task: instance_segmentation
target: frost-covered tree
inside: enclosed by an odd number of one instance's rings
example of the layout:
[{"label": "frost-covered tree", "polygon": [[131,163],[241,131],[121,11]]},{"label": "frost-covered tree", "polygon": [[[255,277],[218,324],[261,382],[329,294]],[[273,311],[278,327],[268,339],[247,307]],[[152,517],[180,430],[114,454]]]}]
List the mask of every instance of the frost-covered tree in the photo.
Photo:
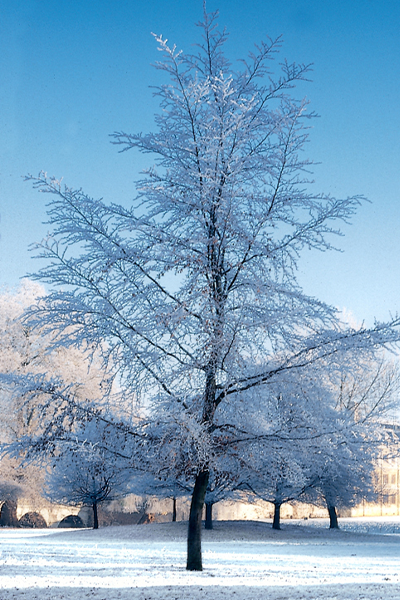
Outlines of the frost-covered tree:
[{"label": "frost-covered tree", "polygon": [[230,498],[240,498],[240,494],[238,494],[237,486],[240,480],[238,480],[238,470],[226,471],[218,470],[217,465],[215,465],[210,470],[209,475],[208,484],[205,496],[205,529],[209,530],[213,529],[213,506],[222,500]]},{"label": "frost-covered tree", "polygon": [[[349,356],[346,368],[334,380],[326,381],[327,392],[334,398],[334,411],[327,421],[327,434],[310,454],[312,460],[309,466],[310,476],[310,484],[304,493],[304,499],[327,507],[331,528],[338,528],[337,509],[351,507],[363,500],[372,500],[376,495],[373,479],[378,457],[382,454],[382,447],[386,446],[388,441],[388,433],[383,426],[398,408],[398,397],[400,381],[398,363],[385,360],[382,356],[374,360],[361,362],[355,357]],[[397,440],[391,439],[389,444],[392,452],[398,444]]]},{"label": "frost-covered tree", "polygon": [[338,529],[338,518],[337,509],[350,507],[364,499],[370,500],[374,498],[373,481],[373,473],[376,463],[374,459],[376,455],[370,445],[374,441],[361,436],[348,422],[345,426],[342,421],[343,430],[338,427],[315,449],[312,464],[308,466],[311,474],[310,485],[305,491],[302,500],[326,507],[329,516],[331,529]]},{"label": "frost-covered tree", "polygon": [[[255,473],[244,482],[244,489],[248,489],[252,493],[253,497],[250,496],[249,500],[256,501],[261,499],[272,504],[274,508],[273,515],[272,528],[278,530],[281,528],[280,523],[281,508],[283,504],[299,499],[304,492],[308,485],[307,472],[307,467],[304,462],[299,460],[299,455],[295,456],[290,452],[287,443],[282,447],[277,444],[271,450],[263,471]],[[296,439],[292,441],[296,445]]]},{"label": "frost-covered tree", "polygon": [[132,467],[129,460],[130,456],[122,454],[126,444],[116,437],[116,431],[114,427],[105,424],[98,420],[93,419],[79,425],[69,439],[63,439],[54,449],[46,480],[46,495],[50,500],[70,505],[91,507],[93,511],[93,529],[99,528],[98,507],[103,503],[126,495],[129,490],[129,477],[132,473]]},{"label": "frost-covered tree", "polygon": [[17,381],[28,375],[40,376],[45,380],[61,381],[63,386],[74,385],[77,399],[81,398],[90,399],[99,398],[100,391],[107,383],[102,369],[98,360],[89,360],[89,353],[76,348],[54,347],[54,336],[44,331],[40,326],[33,329],[22,318],[23,312],[45,293],[43,287],[36,283],[25,279],[17,290],[0,293],[0,402],[2,415],[1,424],[2,442],[21,437],[27,432],[40,426],[43,415],[37,410],[34,402],[26,404],[18,392]]},{"label": "frost-covered tree", "polygon": [[[48,381],[57,379],[65,385],[74,383],[78,397],[92,398],[99,395],[103,374],[92,362],[92,369],[81,351],[75,348],[65,348],[51,349],[53,338],[50,334],[45,334],[39,327],[34,330],[21,320],[22,313],[44,293],[43,287],[35,282],[24,279],[16,290],[3,290],[0,295],[0,446],[3,448],[27,436],[37,435],[43,428],[46,419],[42,411],[41,400],[37,395],[31,402],[26,402],[17,385],[17,381],[33,375],[40,375]],[[0,461],[0,500],[16,500],[23,497],[33,505],[43,502],[42,491],[44,476],[43,470],[34,464],[20,466],[21,455],[18,451],[12,456],[2,453]]]},{"label": "frost-covered tree", "polygon": [[201,519],[214,445],[220,443],[216,422],[220,410],[244,391],[264,384],[281,374],[357,346],[364,353],[374,345],[398,340],[392,325],[378,325],[367,333],[339,327],[336,310],[304,294],[296,280],[296,266],[303,247],[327,251],[340,223],[348,222],[360,203],[360,197],[337,199],[313,191],[307,174],[311,165],[303,153],[311,116],[306,102],[293,98],[292,87],[308,77],[308,66],[280,62],[280,74],[274,75],[272,66],[280,41],[264,41],[235,69],[223,52],[227,35],[217,29],[216,14],[205,14],[200,26],[202,37],[195,54],[185,54],[156,35],[162,59],[157,65],[169,81],[155,90],[162,111],[156,117],[156,132],[147,134],[114,133],[113,141],[124,150],[135,149],[151,155],[155,162],[138,183],[136,199],[130,208],[97,200],[42,174],[29,178],[37,189],[48,194],[51,236],[37,247],[48,264],[38,275],[56,290],[31,313],[30,322],[59,335],[58,344],[101,348],[117,370],[122,387],[146,402],[180,414],[180,422],[191,423],[193,487],[188,533],[188,570],[201,570]]},{"label": "frost-covered tree", "polygon": [[[43,287],[36,283],[25,279],[16,290],[5,290],[0,295],[0,445],[1,449],[0,466],[0,501],[11,501],[16,509],[18,500],[25,499],[32,507],[43,508],[44,497],[45,473],[50,456],[54,456],[55,446],[60,455],[60,445],[69,439],[68,435],[76,430],[76,422],[81,426],[96,415],[100,408],[104,409],[110,404],[110,388],[103,369],[95,356],[90,358],[87,352],[77,348],[53,347],[54,336],[38,327],[33,330],[22,318],[24,311],[45,293]],[[58,396],[66,409],[60,412],[57,407]],[[96,399],[96,411],[89,411],[94,399]],[[36,389],[34,394],[29,393],[32,386]]]},{"label": "frost-covered tree", "polygon": [[282,374],[277,380],[244,393],[236,409],[235,423],[238,430],[246,433],[234,443],[237,451],[240,468],[240,489],[249,493],[249,501],[265,500],[274,506],[273,529],[280,529],[280,511],[283,504],[300,498],[311,484],[314,476],[310,464],[313,460],[313,452],[316,446],[323,445],[326,437],[332,434],[332,417],[334,413],[331,393],[323,385],[323,364],[318,364]]}]

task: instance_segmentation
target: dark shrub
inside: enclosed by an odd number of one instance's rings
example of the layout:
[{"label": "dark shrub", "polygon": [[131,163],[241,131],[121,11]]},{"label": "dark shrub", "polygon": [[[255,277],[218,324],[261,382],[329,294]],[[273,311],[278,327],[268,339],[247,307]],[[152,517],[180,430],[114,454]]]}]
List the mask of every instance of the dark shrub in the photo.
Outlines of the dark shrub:
[{"label": "dark shrub", "polygon": [[62,519],[58,525],[58,528],[80,528],[85,527],[85,525],[81,518],[77,515],[69,515]]},{"label": "dark shrub", "polygon": [[23,515],[19,520],[19,526],[26,528],[47,528],[47,524],[45,520],[42,515],[36,512],[28,512]]}]

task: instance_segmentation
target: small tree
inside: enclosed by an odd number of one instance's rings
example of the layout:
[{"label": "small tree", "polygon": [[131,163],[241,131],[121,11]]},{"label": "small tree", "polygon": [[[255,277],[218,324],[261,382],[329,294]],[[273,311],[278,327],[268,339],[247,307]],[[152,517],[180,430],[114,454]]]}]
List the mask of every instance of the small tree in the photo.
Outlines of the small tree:
[{"label": "small tree", "polygon": [[[93,511],[93,528],[97,530],[99,526],[98,513],[98,508],[102,503],[127,495],[129,488],[129,461],[119,452],[112,452],[113,443],[109,438],[111,433],[110,429],[101,425],[98,421],[93,420],[81,425],[75,434],[75,438],[68,440],[63,440],[55,450],[55,454],[46,479],[46,495],[52,501],[79,506],[90,506]],[[121,451],[121,440],[116,445]]]},{"label": "small tree", "polygon": [[302,500],[308,501],[321,506],[325,506],[328,512],[330,523],[330,529],[339,529],[337,508],[350,508],[363,499],[370,499],[374,498],[373,482],[372,478],[374,469],[373,453],[368,447],[368,441],[364,438],[358,438],[352,430],[348,429],[341,434],[337,432],[324,441],[321,446],[315,449],[314,463],[309,467],[312,474],[310,485],[306,490]]},{"label": "small tree", "polygon": [[337,508],[348,508],[365,499],[372,500],[375,496],[373,476],[377,460],[386,436],[385,430],[382,426],[398,405],[398,394],[400,382],[398,366],[378,356],[375,360],[361,361],[355,356],[350,355],[344,369],[332,379],[324,377],[326,392],[333,400],[332,406],[333,410],[326,420],[327,434],[310,453],[311,461],[309,465],[310,483],[305,494],[305,498],[318,504],[326,506],[330,520],[330,529],[339,528],[338,521]]},{"label": "small tree", "polygon": [[220,501],[225,499],[234,497],[237,483],[237,471],[217,471],[215,467],[210,470],[209,479],[205,497],[205,529],[209,530],[213,529],[213,506]]},{"label": "small tree", "polygon": [[35,187],[52,195],[48,211],[53,234],[38,247],[49,263],[38,276],[63,290],[54,292],[31,313],[31,322],[60,334],[58,344],[84,344],[105,349],[117,369],[126,393],[143,394],[148,402],[181,413],[181,419],[195,422],[193,446],[197,453],[192,464],[194,480],[188,532],[187,570],[201,570],[201,517],[208,483],[217,412],[236,395],[263,384],[284,373],[351,347],[367,348],[399,338],[391,326],[379,325],[365,337],[362,331],[340,329],[335,310],[303,294],[296,281],[296,265],[302,248],[330,249],[329,235],[337,232],[337,222],[347,222],[360,204],[360,197],[337,199],[311,191],[307,174],[311,163],[302,155],[310,116],[306,102],[294,99],[289,90],[308,77],[309,67],[283,62],[280,75],[274,77],[269,66],[281,42],[264,41],[236,71],[222,52],[228,35],[217,30],[216,14],[206,15],[200,25],[203,37],[196,54],[186,55],[156,36],[163,59],[157,66],[170,80],[156,90],[162,111],[156,118],[157,132],[146,134],[115,133],[113,139],[124,151],[133,148],[154,155],[156,166],[144,173],[133,208],[105,204],[43,175],[31,179]]},{"label": "small tree", "polygon": [[286,374],[277,381],[248,392],[244,395],[243,404],[247,407],[241,415],[238,409],[237,425],[241,431],[246,432],[246,436],[237,446],[240,459],[240,489],[248,492],[250,501],[264,500],[274,505],[273,528],[280,529],[280,513],[282,504],[299,499],[312,482],[313,473],[310,467],[315,446],[324,445],[326,437],[332,434],[332,419],[333,411],[331,394],[323,385],[323,365],[319,364]]}]

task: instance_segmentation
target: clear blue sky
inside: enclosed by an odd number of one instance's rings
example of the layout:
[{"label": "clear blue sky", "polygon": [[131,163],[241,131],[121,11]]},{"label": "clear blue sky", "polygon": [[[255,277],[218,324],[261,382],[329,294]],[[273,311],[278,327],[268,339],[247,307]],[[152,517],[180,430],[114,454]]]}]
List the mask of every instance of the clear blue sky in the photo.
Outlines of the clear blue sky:
[{"label": "clear blue sky", "polygon": [[[160,82],[160,74],[149,65],[159,58],[151,32],[160,33],[186,51],[199,37],[194,23],[202,17],[202,0],[0,0],[0,285],[16,286],[22,276],[40,266],[28,254],[28,245],[46,235],[44,202],[46,198],[31,189],[20,176],[42,170],[63,179],[70,187],[82,187],[89,195],[127,204],[134,194],[134,180],[151,158],[130,153],[119,154],[107,136],[115,130],[144,131],[151,129],[157,105],[148,86]],[[338,196],[362,194],[370,199],[338,241],[344,253],[306,253],[301,263],[300,280],[307,292],[338,307],[351,311],[357,319],[371,324],[374,316],[383,321],[400,309],[400,4],[397,0],[246,0],[208,0],[207,10],[220,9],[219,22],[230,31],[229,54],[231,59],[243,57],[260,39],[282,35],[285,41],[281,55],[290,61],[314,63],[313,82],[301,88],[299,96],[307,95],[320,118],[315,121],[307,151],[309,157],[322,164],[315,167],[316,189]]]}]

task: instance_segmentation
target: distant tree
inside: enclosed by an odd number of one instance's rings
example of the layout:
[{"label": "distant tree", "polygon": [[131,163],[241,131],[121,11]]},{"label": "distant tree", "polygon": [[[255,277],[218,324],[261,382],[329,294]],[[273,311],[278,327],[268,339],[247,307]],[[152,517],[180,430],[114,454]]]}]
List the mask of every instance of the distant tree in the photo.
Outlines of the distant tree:
[{"label": "distant tree", "polygon": [[109,206],[42,174],[32,180],[35,187],[51,196],[48,215],[54,233],[37,248],[49,264],[38,275],[55,290],[31,312],[30,322],[60,336],[56,344],[101,348],[116,368],[125,394],[142,395],[148,403],[181,413],[181,422],[192,420],[193,493],[189,520],[187,570],[201,570],[201,521],[214,444],[219,442],[214,423],[220,409],[243,391],[262,385],[286,372],[357,346],[366,353],[375,345],[399,340],[394,321],[365,331],[340,328],[336,310],[304,294],[296,281],[297,262],[303,248],[331,249],[330,234],[337,233],[338,223],[348,221],[360,203],[360,196],[338,200],[311,190],[307,174],[311,164],[302,154],[309,122],[306,102],[294,99],[289,90],[308,77],[308,66],[282,63],[282,72],[275,78],[269,66],[281,42],[263,42],[236,71],[222,52],[228,35],[217,30],[215,14],[204,14],[201,43],[193,56],[171,48],[161,36],[156,37],[163,59],[157,66],[170,80],[156,90],[162,111],[156,118],[157,132],[148,134],[115,133],[114,140],[124,150],[134,148],[154,156],[156,166],[145,173],[132,208]]},{"label": "distant tree", "polygon": [[337,509],[348,508],[365,499],[370,500],[374,498],[373,481],[373,473],[375,466],[374,453],[369,451],[366,438],[357,438],[350,429],[342,433],[336,432],[316,450],[315,459],[310,469],[313,475],[312,483],[306,490],[303,499],[327,508],[330,521],[330,528],[335,530],[339,527]]},{"label": "distant tree", "polygon": [[210,469],[208,484],[205,496],[205,529],[209,530],[213,529],[213,506],[217,503],[228,498],[235,498],[237,495],[236,484],[237,486],[237,474],[233,471],[217,471],[214,465],[214,468]]},{"label": "distant tree", "polygon": [[0,500],[7,500],[15,502],[20,498],[24,498],[33,506],[43,503],[44,470],[40,465],[30,462],[21,466],[21,461],[25,456],[20,447],[16,448],[10,453],[5,453],[6,449],[22,440],[26,441],[37,437],[45,431],[47,421],[43,405],[44,397],[37,388],[35,394],[28,399],[18,384],[33,377],[49,382],[60,390],[73,387],[75,402],[91,400],[104,396],[104,388],[108,388],[103,372],[97,360],[89,360],[88,355],[76,348],[53,347],[54,336],[47,334],[39,327],[34,330],[21,319],[25,310],[44,294],[44,287],[25,278],[17,289],[0,293],[0,447],[2,451],[0,458]]},{"label": "distant tree", "polygon": [[278,530],[280,529],[281,508],[283,504],[299,499],[307,484],[304,472],[304,465],[299,463],[293,459],[288,461],[284,453],[280,453],[274,458],[277,463],[274,475],[270,478],[268,487],[260,493],[258,491],[257,496],[273,504],[274,508],[272,528]]},{"label": "distant tree", "polygon": [[[128,493],[131,470],[128,457],[121,454],[121,440],[115,440],[115,429],[102,425],[99,421],[93,420],[79,426],[69,440],[64,439],[55,449],[46,480],[46,495],[52,501],[70,505],[91,507],[93,511],[93,529],[99,528],[98,507],[103,503],[123,496]],[[115,444],[119,451],[110,451]]]},{"label": "distant tree", "polygon": [[315,446],[322,445],[327,436],[331,435],[332,429],[331,417],[333,413],[331,394],[323,386],[323,370],[320,364],[307,366],[302,370],[284,374],[279,379],[250,392],[255,398],[245,394],[241,404],[245,407],[242,413],[238,409],[237,427],[247,433],[243,440],[236,444],[240,463],[240,479],[239,488],[249,494],[248,499],[253,502],[261,499],[272,504],[274,508],[272,527],[280,530],[280,512],[283,504],[299,499],[312,482],[315,475],[310,467]]},{"label": "distant tree", "polygon": [[[326,423],[328,433],[310,454],[313,458],[310,467],[310,484],[304,496],[315,503],[327,506],[330,522],[330,528],[339,528],[337,509],[351,507],[363,500],[371,500],[376,496],[373,479],[378,457],[387,440],[387,435],[383,425],[393,413],[398,404],[398,397],[400,382],[399,369],[397,363],[391,363],[381,357],[363,362],[354,357],[349,356],[346,368],[331,381],[325,380],[327,391],[334,399],[334,409]],[[391,443],[392,452],[395,446]]]}]

